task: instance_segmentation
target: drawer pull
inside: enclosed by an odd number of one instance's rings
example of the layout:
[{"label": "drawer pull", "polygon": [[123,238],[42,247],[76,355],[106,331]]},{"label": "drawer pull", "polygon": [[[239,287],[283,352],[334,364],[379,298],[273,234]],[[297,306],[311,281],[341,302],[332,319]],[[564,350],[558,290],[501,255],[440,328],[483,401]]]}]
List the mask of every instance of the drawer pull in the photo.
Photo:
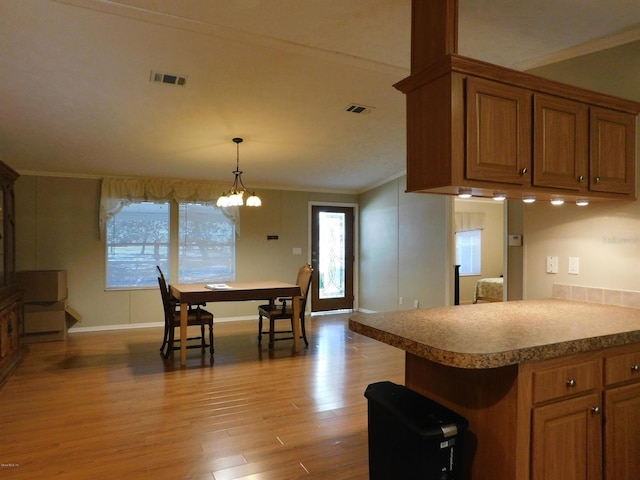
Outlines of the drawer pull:
[{"label": "drawer pull", "polygon": [[579,175],[577,178],[578,182],[582,182],[584,181],[584,177],[583,175]]},{"label": "drawer pull", "polygon": [[526,175],[528,171],[526,167],[521,169],[520,173],[522,176]]},{"label": "drawer pull", "polygon": [[640,371],[640,365],[635,364],[637,365],[631,365],[631,372],[634,373],[639,373]]},{"label": "drawer pull", "polygon": [[593,407],[591,410],[594,415],[596,415],[600,413],[600,408],[598,407]]},{"label": "drawer pull", "polygon": [[573,379],[568,379],[566,383],[567,387],[575,387],[576,385],[576,381]]}]

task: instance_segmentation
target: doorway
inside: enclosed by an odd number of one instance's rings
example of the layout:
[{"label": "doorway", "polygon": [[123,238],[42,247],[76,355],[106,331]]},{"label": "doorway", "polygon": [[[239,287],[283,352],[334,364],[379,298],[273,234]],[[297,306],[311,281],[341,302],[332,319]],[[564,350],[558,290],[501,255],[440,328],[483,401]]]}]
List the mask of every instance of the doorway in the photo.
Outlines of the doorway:
[{"label": "doorway", "polygon": [[354,309],[354,239],[355,217],[354,206],[311,205],[311,264],[314,270],[311,291],[311,303],[313,312],[348,309]]}]

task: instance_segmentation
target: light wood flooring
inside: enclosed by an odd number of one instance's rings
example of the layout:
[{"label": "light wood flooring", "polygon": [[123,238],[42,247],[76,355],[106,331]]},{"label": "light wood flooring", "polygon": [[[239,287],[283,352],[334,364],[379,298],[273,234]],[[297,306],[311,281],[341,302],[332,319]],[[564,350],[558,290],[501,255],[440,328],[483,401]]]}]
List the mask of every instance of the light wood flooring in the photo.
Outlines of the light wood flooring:
[{"label": "light wood flooring", "polygon": [[292,356],[291,341],[278,342],[270,355],[266,339],[260,349],[257,342],[257,320],[215,324],[215,361],[210,365],[208,352],[203,356],[198,349],[188,351],[187,368],[179,368],[179,352],[165,362],[158,353],[163,330],[158,328],[70,334],[66,342],[32,344],[23,363],[0,389],[0,479],[184,479],[207,480],[368,479],[367,401],[363,394],[367,384],[383,380],[404,383],[404,352],[347,330],[347,314],[313,317],[308,323],[309,349]]}]

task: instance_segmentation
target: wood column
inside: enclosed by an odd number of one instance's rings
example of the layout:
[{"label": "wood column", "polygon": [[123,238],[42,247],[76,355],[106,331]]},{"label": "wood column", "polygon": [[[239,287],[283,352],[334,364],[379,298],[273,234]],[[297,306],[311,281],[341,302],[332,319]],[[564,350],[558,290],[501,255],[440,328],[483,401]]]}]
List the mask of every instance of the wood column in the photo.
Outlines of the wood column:
[{"label": "wood column", "polygon": [[421,71],[447,55],[457,53],[458,9],[458,0],[412,0],[412,26],[411,49],[411,73],[413,74]]}]

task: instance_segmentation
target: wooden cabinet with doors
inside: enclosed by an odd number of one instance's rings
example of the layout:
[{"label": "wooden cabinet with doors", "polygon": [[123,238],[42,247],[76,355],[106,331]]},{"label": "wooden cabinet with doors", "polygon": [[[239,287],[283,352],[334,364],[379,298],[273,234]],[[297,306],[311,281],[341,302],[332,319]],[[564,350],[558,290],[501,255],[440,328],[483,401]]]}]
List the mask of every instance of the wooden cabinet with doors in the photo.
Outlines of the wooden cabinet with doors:
[{"label": "wooden cabinet with doors", "polygon": [[640,456],[638,448],[640,440],[640,343],[490,369],[476,370],[450,367],[407,353],[405,369],[407,386],[445,405],[470,420],[469,435],[465,439],[465,480],[622,480],[640,478]]},{"label": "wooden cabinet with doors", "polygon": [[605,372],[604,415],[605,419],[604,442],[605,480],[622,480],[640,478],[640,348],[633,346],[618,351],[605,357]]},{"label": "wooden cabinet with doors", "polygon": [[22,360],[23,348],[21,344],[22,314],[21,293],[16,287],[15,268],[15,220],[14,193],[13,186],[18,174],[0,161],[0,210],[2,214],[2,219],[0,223],[0,357],[0,385],[4,382]]},{"label": "wooden cabinet with doors", "polygon": [[584,361],[567,363],[555,360],[537,365],[531,374],[533,407],[531,413],[531,480],[602,480],[602,402],[600,393],[602,386],[602,362],[598,357]]},{"label": "wooden cabinet with doors", "polygon": [[589,184],[588,179],[589,116],[589,107],[582,103],[558,97],[536,93],[534,97],[533,154],[533,185],[543,187],[566,189],[581,192],[586,191]]},{"label": "wooden cabinet with doors", "polygon": [[529,137],[531,129],[531,91],[477,78],[469,77],[466,82],[466,96],[467,100],[466,115],[467,119],[466,178],[474,180],[482,180],[526,186],[531,183],[531,142]]},{"label": "wooden cabinet with doors", "polygon": [[547,199],[560,194],[571,200],[583,197],[629,199],[635,198],[635,141],[636,117],[640,110],[640,103],[597,93],[452,54],[394,85],[407,95],[407,190],[438,193],[457,194],[460,188],[471,188],[475,196],[490,197],[499,190],[510,198],[520,198],[524,192],[534,194],[540,199]]},{"label": "wooden cabinet with doors", "polygon": [[590,118],[590,162],[589,189],[593,191],[633,195],[635,188],[636,117],[627,113],[603,108],[591,107]]}]

